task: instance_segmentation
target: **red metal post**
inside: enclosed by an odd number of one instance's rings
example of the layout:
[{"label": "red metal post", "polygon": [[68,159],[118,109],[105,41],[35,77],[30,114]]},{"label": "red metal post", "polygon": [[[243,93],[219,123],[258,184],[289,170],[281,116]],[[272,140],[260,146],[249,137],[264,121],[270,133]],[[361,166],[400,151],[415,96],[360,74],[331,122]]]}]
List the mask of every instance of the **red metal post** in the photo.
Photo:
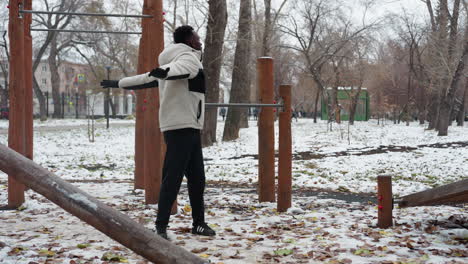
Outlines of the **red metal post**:
[{"label": "red metal post", "polygon": [[[159,123],[159,89],[147,89],[145,100],[146,109],[144,113],[144,141],[144,168],[145,196],[147,204],[155,204],[158,202],[162,175],[162,158],[161,133]],[[150,19],[145,19],[146,23],[143,23],[143,41],[148,41],[143,45],[145,48],[145,67],[146,71],[150,71],[154,68],[158,66],[158,58],[164,47],[163,9],[163,5],[162,0],[145,0],[144,7],[144,14],[148,14],[154,17]]]},{"label": "red metal post", "polygon": [[[10,50],[9,95],[9,130],[8,141],[9,147],[21,154],[25,155],[25,123],[24,118],[25,114],[24,107],[25,88],[24,55],[24,21],[19,12],[21,0],[9,0],[9,28]],[[9,175],[8,180],[8,208],[17,208],[25,201],[24,194],[24,185],[17,181],[13,175]]]},{"label": "red metal post", "polygon": [[392,187],[392,183],[391,176],[378,176],[377,181],[378,179],[378,224],[377,224],[379,228],[387,228],[393,226],[393,219],[392,214],[393,206]]},{"label": "red metal post", "polygon": [[[259,135],[259,179],[258,183],[259,193],[259,202],[275,202],[275,170],[274,125],[274,113],[272,107],[265,107],[260,110],[258,123]],[[257,65],[258,77],[258,85],[260,97],[260,102],[264,104],[272,104],[274,99],[274,84],[273,59],[269,57],[263,57],[258,59]]]},{"label": "red metal post", "polygon": [[278,195],[277,208],[278,212],[284,212],[291,207],[292,187],[292,145],[291,122],[292,111],[291,106],[291,85],[281,85],[279,91],[280,95],[283,99],[284,106],[283,111],[279,113],[279,149],[278,172]]},{"label": "red metal post", "polygon": [[[29,159],[33,160],[33,84],[32,79],[33,75],[32,66],[32,40],[30,28],[32,21],[32,14],[24,14],[24,71],[25,87],[24,100],[24,104],[25,140],[25,154]],[[24,10],[32,10],[32,0],[24,0]]]}]

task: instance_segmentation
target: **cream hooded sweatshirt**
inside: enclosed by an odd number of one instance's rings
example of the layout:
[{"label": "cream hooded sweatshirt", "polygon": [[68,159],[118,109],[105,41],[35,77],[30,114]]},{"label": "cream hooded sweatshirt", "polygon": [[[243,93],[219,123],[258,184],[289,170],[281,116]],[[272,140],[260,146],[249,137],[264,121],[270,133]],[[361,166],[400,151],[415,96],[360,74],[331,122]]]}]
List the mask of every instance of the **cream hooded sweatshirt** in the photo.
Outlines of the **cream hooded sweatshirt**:
[{"label": "cream hooded sweatshirt", "polygon": [[158,79],[152,76],[147,73],[121,79],[119,82],[119,88],[128,88],[141,86],[146,84],[159,82],[160,106],[159,116],[160,124],[160,128],[162,132],[176,129],[189,128],[202,129],[204,120],[205,86],[205,79],[201,59],[202,55],[200,51],[194,49],[185,44],[180,43],[167,46],[159,57],[159,68],[165,69],[169,69],[166,79]]}]

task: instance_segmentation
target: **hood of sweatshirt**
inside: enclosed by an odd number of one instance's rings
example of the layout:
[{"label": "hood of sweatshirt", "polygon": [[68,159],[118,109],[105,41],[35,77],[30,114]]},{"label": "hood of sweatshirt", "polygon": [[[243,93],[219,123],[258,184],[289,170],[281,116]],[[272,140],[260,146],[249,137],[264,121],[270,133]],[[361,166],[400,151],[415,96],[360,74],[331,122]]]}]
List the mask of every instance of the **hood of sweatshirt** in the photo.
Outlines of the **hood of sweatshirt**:
[{"label": "hood of sweatshirt", "polygon": [[160,55],[159,58],[159,63],[160,65],[164,65],[169,63],[173,61],[177,56],[179,56],[184,53],[190,53],[194,55],[199,59],[197,60],[201,60],[202,52],[194,49],[187,45],[182,43],[178,43],[174,44],[171,44],[166,47]]}]

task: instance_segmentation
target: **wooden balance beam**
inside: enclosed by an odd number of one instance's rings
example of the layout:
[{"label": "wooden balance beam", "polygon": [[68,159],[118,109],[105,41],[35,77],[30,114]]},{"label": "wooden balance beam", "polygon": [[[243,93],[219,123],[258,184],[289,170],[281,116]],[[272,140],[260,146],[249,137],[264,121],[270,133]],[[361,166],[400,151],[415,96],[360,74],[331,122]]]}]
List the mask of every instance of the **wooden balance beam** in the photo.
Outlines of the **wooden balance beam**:
[{"label": "wooden balance beam", "polygon": [[377,176],[378,184],[378,221],[377,226],[380,228],[387,228],[393,226],[393,218],[392,213],[394,204],[398,204],[400,208],[420,206],[429,206],[468,203],[468,179],[466,179],[453,183],[441,186],[435,188],[412,194],[393,200],[392,189],[392,181],[391,176]]},{"label": "wooden balance beam", "polygon": [[207,263],[204,260],[180,247],[174,245],[168,241],[156,235],[127,216],[108,206],[43,168],[34,162],[2,144],[0,144],[0,170],[6,173],[36,192],[42,195],[62,208],[138,254],[144,257],[151,262],[164,264],[169,263]]},{"label": "wooden balance beam", "polygon": [[467,179],[438,187],[420,192],[401,197],[398,202],[400,208],[420,206],[429,206],[451,204],[468,203],[468,179]]}]

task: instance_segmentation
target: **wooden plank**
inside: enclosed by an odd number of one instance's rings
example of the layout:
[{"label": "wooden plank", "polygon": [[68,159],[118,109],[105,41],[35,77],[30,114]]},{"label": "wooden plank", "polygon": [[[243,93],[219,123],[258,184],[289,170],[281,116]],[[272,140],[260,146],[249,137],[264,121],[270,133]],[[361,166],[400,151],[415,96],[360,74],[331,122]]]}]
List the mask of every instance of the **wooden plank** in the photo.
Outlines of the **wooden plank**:
[{"label": "wooden plank", "polygon": [[92,226],[111,238],[132,250],[136,253],[155,263],[206,263],[206,261],[158,236],[134,221],[129,217],[110,207],[53,174],[32,161],[2,144],[0,144],[0,170],[10,175],[14,175],[15,179],[45,197],[73,215]]},{"label": "wooden plank", "polygon": [[398,203],[401,208],[419,206],[427,206],[448,204],[467,203],[468,201],[468,178],[457,182],[427,190],[413,194],[402,197],[401,198]]}]

